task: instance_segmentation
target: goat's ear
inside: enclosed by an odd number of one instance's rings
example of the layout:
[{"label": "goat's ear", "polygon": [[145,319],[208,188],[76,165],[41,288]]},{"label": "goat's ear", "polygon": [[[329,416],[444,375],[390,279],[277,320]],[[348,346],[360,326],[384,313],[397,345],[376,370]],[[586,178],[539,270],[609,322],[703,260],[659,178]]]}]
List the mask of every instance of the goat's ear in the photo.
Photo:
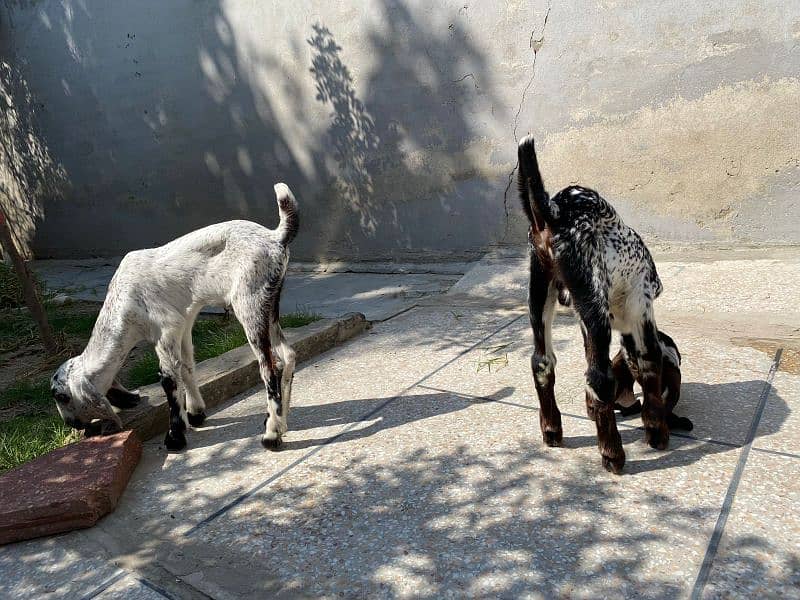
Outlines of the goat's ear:
[{"label": "goat's ear", "polygon": [[84,401],[88,404],[88,416],[112,422],[121,432],[122,428],[122,423],[120,418],[114,411],[107,397],[99,392],[93,384],[85,378],[82,383],[81,390]]}]

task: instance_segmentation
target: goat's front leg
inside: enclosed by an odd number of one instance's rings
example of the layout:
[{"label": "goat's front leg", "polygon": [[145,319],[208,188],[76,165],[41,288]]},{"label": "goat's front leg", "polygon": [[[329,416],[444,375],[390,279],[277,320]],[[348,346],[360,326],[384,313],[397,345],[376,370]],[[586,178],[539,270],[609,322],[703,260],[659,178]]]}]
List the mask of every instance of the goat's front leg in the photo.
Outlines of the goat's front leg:
[{"label": "goat's front leg", "polygon": [[106,392],[106,396],[111,405],[121,409],[131,408],[137,405],[140,400],[140,395],[129,391],[115,378],[110,389]]},{"label": "goat's front leg", "polygon": [[195,366],[194,351],[192,339],[192,325],[188,323],[183,334],[181,347],[182,357],[181,365],[182,369],[182,375],[186,396],[186,408],[188,423],[194,427],[202,425],[206,418],[205,405],[195,378]]},{"label": "goat's front leg", "polygon": [[625,462],[625,456],[614,412],[614,404],[615,384],[608,356],[611,336],[610,323],[604,314],[597,312],[593,314],[581,314],[581,326],[583,331],[586,357],[587,361],[586,382],[587,405],[590,401],[593,409],[598,438],[598,446],[601,453],[603,466],[607,470],[617,474],[621,473]]},{"label": "goat's front leg", "polygon": [[561,414],[557,406],[554,390],[556,358],[552,347],[552,328],[558,291],[553,281],[545,271],[536,255],[532,252],[531,257],[529,291],[529,314],[534,340],[534,352],[531,359],[531,365],[535,387],[540,406],[540,426],[544,443],[552,447],[561,446],[563,435]]},{"label": "goat's front leg", "polygon": [[174,336],[164,335],[156,345],[156,353],[159,359],[161,383],[167,398],[170,414],[169,428],[164,441],[165,447],[169,450],[176,451],[184,449],[187,445],[185,433],[187,426],[187,421],[185,407],[185,398],[182,392],[181,358],[180,335]]},{"label": "goat's front leg", "polygon": [[[662,394],[662,379],[663,357],[655,323],[650,320],[644,320],[633,336],[624,336],[624,343],[630,357],[635,356],[638,366],[638,380],[642,388],[643,398],[642,418],[645,429],[645,441],[654,449],[664,450],[668,447],[669,439],[669,428],[667,422],[667,412],[665,398]],[[637,354],[631,355],[628,345],[632,342],[634,346],[633,350]]]}]

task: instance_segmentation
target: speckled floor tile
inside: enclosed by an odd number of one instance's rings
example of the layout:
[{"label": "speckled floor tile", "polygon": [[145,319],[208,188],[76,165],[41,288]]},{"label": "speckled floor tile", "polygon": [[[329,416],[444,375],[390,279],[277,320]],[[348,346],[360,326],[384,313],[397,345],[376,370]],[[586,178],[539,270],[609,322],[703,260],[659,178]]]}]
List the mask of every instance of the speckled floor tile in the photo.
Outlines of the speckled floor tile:
[{"label": "speckled floor tile", "polygon": [[38,539],[0,547],[0,598],[79,598],[114,577],[120,575],[120,570],[95,552],[87,552],[87,543],[75,533],[46,539]]},{"label": "speckled floor tile", "polygon": [[[531,333],[526,316],[483,308],[418,308],[376,326],[371,332],[302,366],[296,375],[288,432],[281,453],[265,452],[259,443],[265,406],[264,391],[256,387],[210,415],[206,427],[190,432],[187,452],[167,455],[157,440],[146,443],[144,457],[116,512],[85,533],[0,548],[0,595],[40,595],[55,588],[74,598],[120,572],[100,558],[103,552],[81,552],[83,535],[124,559],[136,575],[117,579],[100,597],[135,597],[157,591],[143,583],[137,573],[177,579],[214,598],[284,597],[489,598],[612,597],[677,598],[689,595],[713,530],[769,369],[771,357],[752,348],[729,346],[682,326],[670,330],[684,357],[682,398],[677,411],[695,421],[694,435],[724,443],[673,436],[669,450],[659,453],[643,444],[638,417],[625,421],[621,428],[627,459],[624,476],[613,476],[602,470],[593,423],[584,418],[584,358],[580,333],[572,317],[558,315],[553,336],[558,357],[557,392],[564,418],[565,448],[551,449],[542,445],[530,369]],[[777,373],[734,510],[752,501],[754,507],[730,517],[745,529],[722,539],[719,564],[737,577],[712,574],[708,593],[723,595],[733,590],[728,580],[764,578],[765,586],[793,583],[792,566],[797,567],[797,520],[781,532],[796,503],[797,460],[759,453],[758,448],[791,451],[796,427],[797,377]],[[777,558],[777,564],[757,570],[763,548]],[[767,546],[748,546],[762,524]],[[759,487],[783,491],[773,497]],[[771,474],[760,483],[759,472]]]},{"label": "speckled floor tile", "polygon": [[574,420],[564,449],[547,449],[538,440],[538,421],[535,411],[443,392],[417,389],[391,403],[368,425],[370,436],[355,431],[339,439],[329,451],[315,456],[196,533],[205,545],[235,548],[237,552],[262,559],[288,590],[304,591],[319,597],[549,597],[560,596],[595,597],[611,595],[673,597],[685,595],[700,564],[739,450],[711,454],[704,451],[705,442],[677,439],[669,452],[652,452],[629,430],[623,433],[628,446],[629,474],[616,478],[602,470],[591,421]]},{"label": "speckled floor tile", "polygon": [[800,598],[800,497],[800,489],[797,482],[800,471],[800,459],[751,452],[749,456],[705,590],[704,598],[777,598],[796,599]]},{"label": "speckled floor tile", "polygon": [[[688,329],[668,332],[678,341],[683,360],[681,398],[675,412],[692,420],[695,427],[691,434],[699,438],[714,439],[737,445],[744,443],[772,361],[763,353],[753,349],[721,344]],[[533,348],[530,327],[526,319],[522,319],[425,381],[425,385],[480,396],[499,389],[512,389],[515,402],[538,407],[530,369],[530,358]],[[585,359],[581,334],[573,317],[566,315],[558,315],[553,330],[553,342],[557,358],[556,377],[556,396],[561,412],[585,416]],[[641,426],[641,418],[635,416],[619,421],[634,426]],[[616,340],[611,352],[616,352]]]},{"label": "speckled floor tile", "polygon": [[454,316],[449,310],[425,308],[411,311],[375,328],[373,333],[320,356],[300,367],[295,376],[288,431],[281,452],[264,451],[259,442],[266,406],[265,391],[257,387],[241,395],[209,416],[205,426],[188,434],[188,450],[175,454],[166,453],[158,438],[146,443],[143,458],[117,510],[99,524],[107,531],[118,529],[121,525],[147,531],[149,535],[167,536],[185,531],[210,513],[291,464],[364,415],[375,410],[384,402],[503,325],[512,321],[518,314],[462,310]]},{"label": "speckled floor tile", "polygon": [[[657,260],[655,264],[665,289],[656,304],[656,311],[678,311],[697,315],[715,313],[765,312],[779,315],[796,314],[797,281],[800,277],[800,260],[796,257],[754,259],[701,261],[696,262]],[[527,258],[503,259],[486,257],[478,263],[449,291],[449,295],[463,294],[490,299],[503,298],[524,303],[528,284]],[[742,285],[742,281],[747,281],[748,285]]]},{"label": "speckled floor tile", "polygon": [[754,448],[774,451],[791,453],[800,457],[800,376],[781,372],[777,372],[771,387],[754,443]]},{"label": "speckled floor tile", "polygon": [[[800,259],[785,259],[735,260],[720,260],[708,262],[681,262],[657,261],[657,269],[665,289],[657,302],[656,310],[679,310],[694,314],[730,312],[767,312],[779,314],[796,312],[797,281],[800,276]],[[742,285],[742,281],[748,281],[748,285]],[[696,293],[686,293],[692,289]],[[762,275],[769,272],[768,278]]]}]

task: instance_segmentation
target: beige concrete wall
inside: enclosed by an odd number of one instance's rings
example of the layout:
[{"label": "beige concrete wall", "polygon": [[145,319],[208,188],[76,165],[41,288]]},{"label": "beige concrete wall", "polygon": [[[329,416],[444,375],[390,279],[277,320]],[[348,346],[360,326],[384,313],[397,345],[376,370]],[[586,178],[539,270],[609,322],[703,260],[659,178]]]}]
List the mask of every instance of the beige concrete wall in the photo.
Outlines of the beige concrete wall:
[{"label": "beige concrete wall", "polygon": [[35,99],[42,146],[66,178],[61,197],[43,192],[34,244],[40,256],[104,255],[162,242],[201,225],[235,217],[274,223],[273,181],[284,180],[294,188],[303,206],[303,229],[294,249],[296,258],[400,259],[419,260],[472,256],[494,245],[524,245],[524,224],[510,180],[514,174],[516,140],[529,131],[537,135],[545,178],[551,190],[575,181],[599,189],[651,243],[763,244],[800,242],[798,187],[800,183],[800,2],[732,0],[705,2],[607,0],[562,2],[433,2],[413,0],[259,2],[241,0],[43,1],[11,2],[0,11],[0,52],[19,69]]}]

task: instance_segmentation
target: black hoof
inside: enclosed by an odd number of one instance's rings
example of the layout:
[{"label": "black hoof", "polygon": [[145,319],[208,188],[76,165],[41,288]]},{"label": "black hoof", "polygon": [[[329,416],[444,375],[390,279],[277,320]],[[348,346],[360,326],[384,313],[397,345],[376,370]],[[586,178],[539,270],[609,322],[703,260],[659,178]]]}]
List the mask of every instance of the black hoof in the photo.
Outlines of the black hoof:
[{"label": "black hoof", "polygon": [[165,447],[170,451],[178,451],[182,450],[186,447],[187,443],[185,435],[181,432],[174,433],[170,431],[168,431],[165,437],[164,442]]},{"label": "black hoof", "polygon": [[275,451],[279,449],[282,443],[281,436],[274,439],[269,439],[262,435],[261,442],[263,447],[269,450]]},{"label": "black hoof", "polygon": [[668,425],[670,430],[674,430],[691,431],[693,428],[693,424],[691,420],[685,417],[680,417],[673,414],[670,414],[668,418]]},{"label": "black hoof", "polygon": [[625,462],[625,455],[623,454],[619,457],[612,457],[602,456],[602,463],[605,470],[617,475],[621,474],[623,470]]},{"label": "black hoof", "polygon": [[190,425],[194,427],[197,427],[203,424],[206,419],[206,413],[204,411],[195,414],[191,413],[187,413],[187,417]]},{"label": "black hoof", "polygon": [[549,432],[551,431],[543,431],[543,440],[546,445],[550,447],[562,447],[562,442],[563,432],[561,431]]},{"label": "black hoof", "polygon": [[615,404],[615,409],[620,411],[621,416],[625,417],[641,413],[642,409],[642,402],[638,400],[631,405],[626,407],[619,404]]},{"label": "black hoof", "polygon": [[645,442],[652,448],[658,450],[667,450],[669,443],[669,430],[666,425],[660,428],[652,427],[645,427]]}]

